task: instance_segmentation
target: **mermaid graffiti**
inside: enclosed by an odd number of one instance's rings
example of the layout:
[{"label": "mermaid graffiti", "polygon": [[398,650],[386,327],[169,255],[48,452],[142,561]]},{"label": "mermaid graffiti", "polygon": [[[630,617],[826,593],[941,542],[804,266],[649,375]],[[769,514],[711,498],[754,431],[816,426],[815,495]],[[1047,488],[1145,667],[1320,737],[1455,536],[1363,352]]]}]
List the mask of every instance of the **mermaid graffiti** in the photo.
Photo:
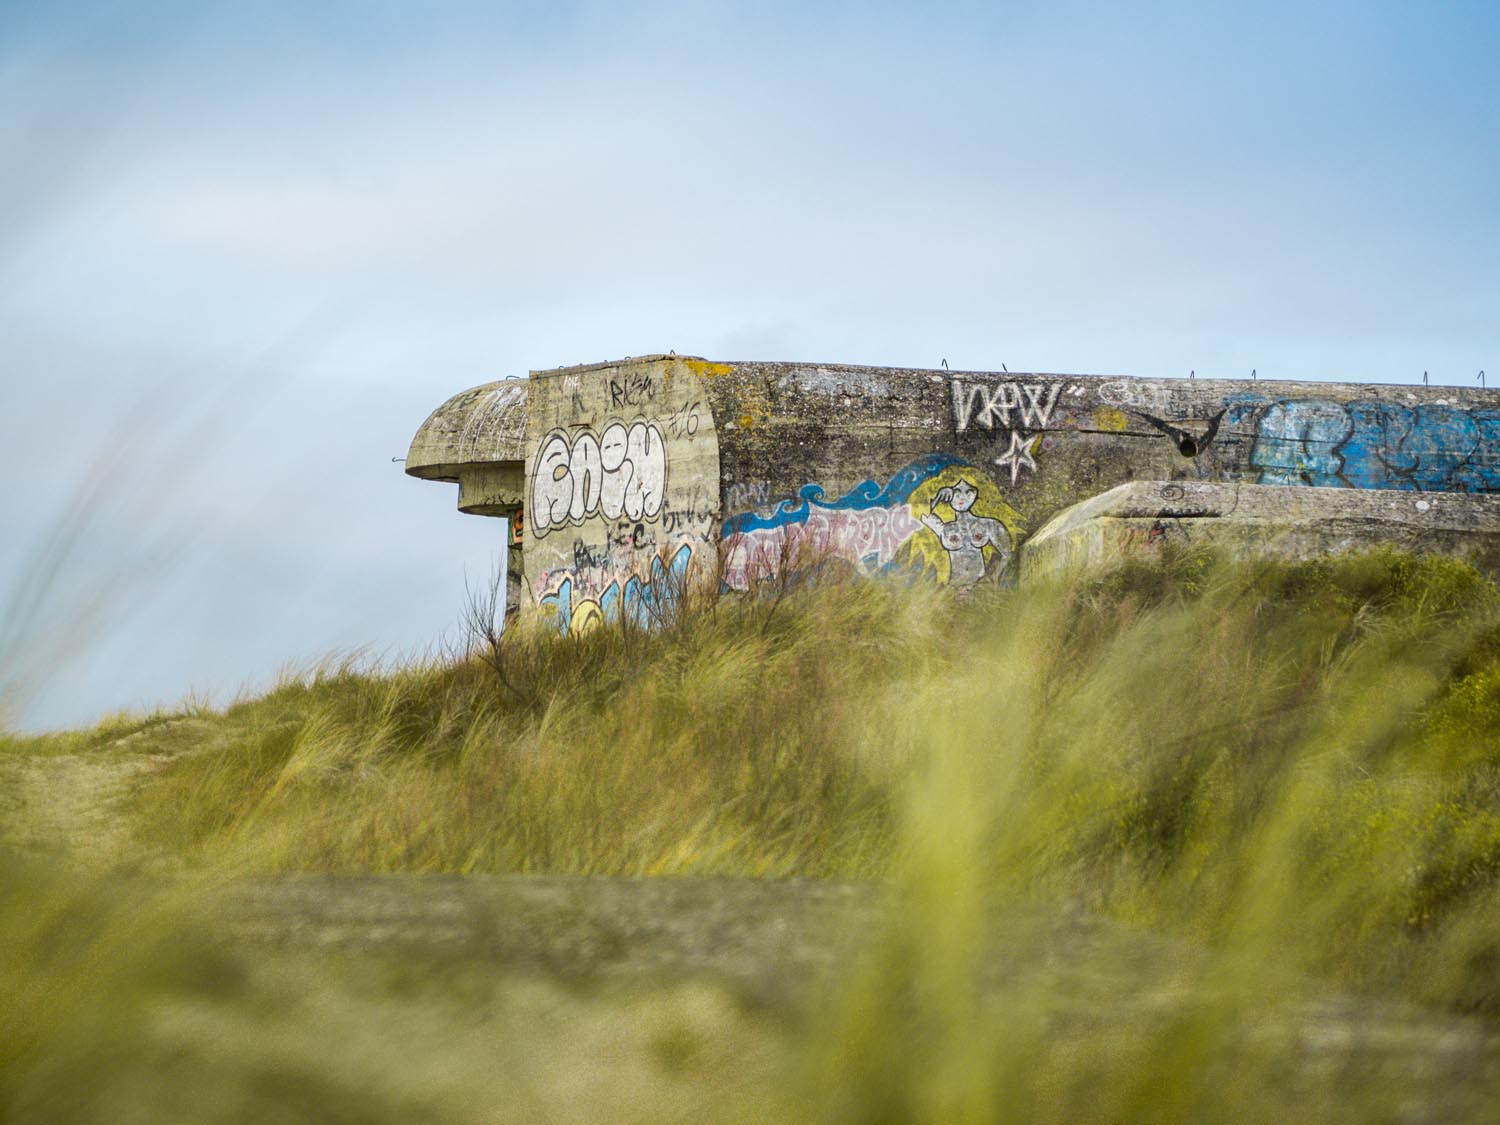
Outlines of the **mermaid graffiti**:
[{"label": "mermaid graffiti", "polygon": [[[938,536],[939,542],[948,557],[948,584],[957,587],[972,586],[984,578],[992,564],[995,571],[1004,571],[1011,553],[1010,534],[1002,520],[977,515],[971,510],[979,496],[979,488],[966,477],[962,476],[951,485],[941,487],[932,498],[928,511],[920,517],[921,522]],[[937,509],[942,503],[951,508],[955,518],[945,521],[938,516]]]}]

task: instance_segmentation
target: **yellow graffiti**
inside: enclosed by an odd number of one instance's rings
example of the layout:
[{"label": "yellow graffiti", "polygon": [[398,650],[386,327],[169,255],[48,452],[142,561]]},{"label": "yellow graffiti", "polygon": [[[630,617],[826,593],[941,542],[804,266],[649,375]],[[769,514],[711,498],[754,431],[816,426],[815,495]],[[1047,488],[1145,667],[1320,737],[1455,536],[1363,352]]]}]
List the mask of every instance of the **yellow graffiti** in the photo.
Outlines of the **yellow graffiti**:
[{"label": "yellow graffiti", "polygon": [[566,630],[569,635],[577,636],[597,627],[603,623],[604,617],[602,609],[598,601],[589,598],[578,603],[572,612],[571,619]]},{"label": "yellow graffiti", "polygon": [[[1019,515],[1003,498],[999,488],[989,476],[968,465],[952,465],[926,480],[911,493],[908,499],[910,514],[918,522],[926,515],[935,514],[945,522],[958,516],[949,504],[940,501],[934,510],[932,505],[939,492],[965,479],[979,492],[971,510],[976,516],[1000,520],[1010,538],[1011,551],[1015,550],[1018,533],[1022,528]],[[950,582],[950,556],[935,532],[924,525],[904,542],[896,557],[899,563],[944,586]],[[986,546],[983,552],[986,565],[993,561],[996,548]]]}]

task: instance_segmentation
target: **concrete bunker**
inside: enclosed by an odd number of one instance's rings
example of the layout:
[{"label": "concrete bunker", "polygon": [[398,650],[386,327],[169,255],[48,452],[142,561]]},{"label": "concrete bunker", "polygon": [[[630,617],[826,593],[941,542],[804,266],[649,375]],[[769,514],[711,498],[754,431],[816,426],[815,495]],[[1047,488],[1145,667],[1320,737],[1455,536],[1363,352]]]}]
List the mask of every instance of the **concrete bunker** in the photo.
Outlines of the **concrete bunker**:
[{"label": "concrete bunker", "polygon": [[[1031,576],[1153,550],[1193,519],[1242,549],[1304,553],[1380,543],[1472,554],[1494,541],[1500,478],[1500,391],[1405,386],[978,372],[765,362],[715,362],[693,357],[658,355],[541,371],[461,392],[437,409],[414,438],[405,470],[415,476],[459,483],[459,510],[511,519],[513,599],[556,612],[566,630],[625,615],[648,623],[691,575],[711,572],[728,588],[745,589],[775,570],[796,542],[842,559],[861,573],[911,572],[952,587]],[[1232,492],[1240,506],[1214,517],[1175,510],[1161,499],[1168,491],[1221,505]],[[1314,527],[1332,520],[1339,535],[1267,536],[1267,528]],[[1131,513],[1157,505],[1144,534],[1131,523],[1148,517],[1108,508],[1123,503]],[[1126,520],[1088,540],[1088,520]],[[1417,493],[1464,498],[1421,507]],[[1258,528],[1238,539],[1224,530],[1237,523]],[[1130,488],[1101,507],[1095,500],[1126,484]]]}]

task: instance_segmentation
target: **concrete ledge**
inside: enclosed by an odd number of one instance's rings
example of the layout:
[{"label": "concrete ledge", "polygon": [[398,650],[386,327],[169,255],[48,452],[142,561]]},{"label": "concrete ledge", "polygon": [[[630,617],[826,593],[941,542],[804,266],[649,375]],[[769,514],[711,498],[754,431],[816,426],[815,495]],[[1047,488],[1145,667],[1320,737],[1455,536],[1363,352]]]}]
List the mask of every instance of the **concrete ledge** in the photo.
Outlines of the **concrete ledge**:
[{"label": "concrete ledge", "polygon": [[1500,495],[1282,486],[1192,481],[1137,481],[1124,484],[1060,511],[1022,546],[1021,581],[1110,568],[1131,559],[1155,558],[1167,544],[1213,547],[1236,557],[1272,556],[1293,559],[1385,546],[1422,553],[1449,553],[1490,569],[1500,562]]}]

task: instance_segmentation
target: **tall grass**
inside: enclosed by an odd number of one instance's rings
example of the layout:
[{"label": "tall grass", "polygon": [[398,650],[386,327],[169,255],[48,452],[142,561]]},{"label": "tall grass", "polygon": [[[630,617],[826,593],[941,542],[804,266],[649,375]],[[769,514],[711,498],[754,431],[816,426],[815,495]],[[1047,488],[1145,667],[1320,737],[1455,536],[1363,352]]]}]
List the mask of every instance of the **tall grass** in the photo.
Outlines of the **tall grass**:
[{"label": "tall grass", "polygon": [[[1231,566],[1192,554],[1073,590],[1040,591],[1011,603],[1010,612],[930,694],[921,768],[903,791],[892,870],[909,903],[874,944],[870,964],[840,990],[811,1068],[821,1115],[864,1120],[1433,1119],[1486,1115],[1499,1091],[1492,1030],[1500,1009],[1500,810],[1496,804],[1500,667],[1494,587],[1456,563],[1383,554],[1314,564]],[[1082,939],[1039,923],[1065,903],[1181,943],[1143,962],[1138,940],[1075,947]],[[1473,1015],[1474,1055],[1452,1054],[1443,1080],[1433,1079],[1442,1036],[1414,1013],[1436,1011]],[[1339,1049],[1318,1051],[1319,1013],[1333,994],[1354,1005],[1333,1021]],[[1005,950],[1002,982],[994,984],[996,943]]]},{"label": "tall grass", "polygon": [[1486,940],[1500,865],[1500,604],[1494,586],[1461,563],[1387,553],[1298,565],[1234,564],[1195,554],[1071,588],[1003,592],[961,600],[869,584],[800,590],[771,621],[730,603],[657,634],[607,629],[566,641],[534,628],[512,638],[510,685],[478,661],[426,665],[377,674],[333,667],[227,710],[211,750],[183,757],[142,793],[136,812],[146,838],[234,870],[529,871],[885,878],[942,857],[924,886],[979,886],[1076,899],[1111,916],[1213,943],[1271,939],[1287,947],[1282,963],[1468,1010],[1500,1011],[1500,990],[1484,974],[1500,962],[1500,938]]},{"label": "tall grass", "polygon": [[[242,870],[529,871],[626,874],[875,875],[884,869],[890,838],[890,792],[873,763],[887,750],[873,721],[928,663],[943,660],[940,633],[955,611],[938,599],[875,586],[830,588],[768,618],[759,606],[730,604],[683,618],[666,631],[608,627],[575,639],[525,625],[508,634],[503,675],[480,659],[420,664],[376,674],[347,664],[288,679],[268,695],[227,709],[210,752],[184,756],[138,797],[137,814],[146,838],[205,862]],[[853,752],[865,740],[873,752]]]},{"label": "tall grass", "polygon": [[722,602],[653,633],[612,628],[565,640],[533,627],[512,634],[502,666],[462,659],[384,671],[333,665],[199,721],[198,743],[139,792],[131,812],[140,838],[215,871],[480,871],[797,876],[886,880],[898,904],[862,959],[832,982],[795,1040],[801,1110],[816,1119],[907,1120],[1482,1117],[1497,1089],[1500,969],[1500,597],[1488,579],[1451,560],[1382,553],[1305,564],[1237,563],[1193,553],[1072,586],[949,597],[930,591],[829,583],[787,592],[773,613],[753,600]]}]

